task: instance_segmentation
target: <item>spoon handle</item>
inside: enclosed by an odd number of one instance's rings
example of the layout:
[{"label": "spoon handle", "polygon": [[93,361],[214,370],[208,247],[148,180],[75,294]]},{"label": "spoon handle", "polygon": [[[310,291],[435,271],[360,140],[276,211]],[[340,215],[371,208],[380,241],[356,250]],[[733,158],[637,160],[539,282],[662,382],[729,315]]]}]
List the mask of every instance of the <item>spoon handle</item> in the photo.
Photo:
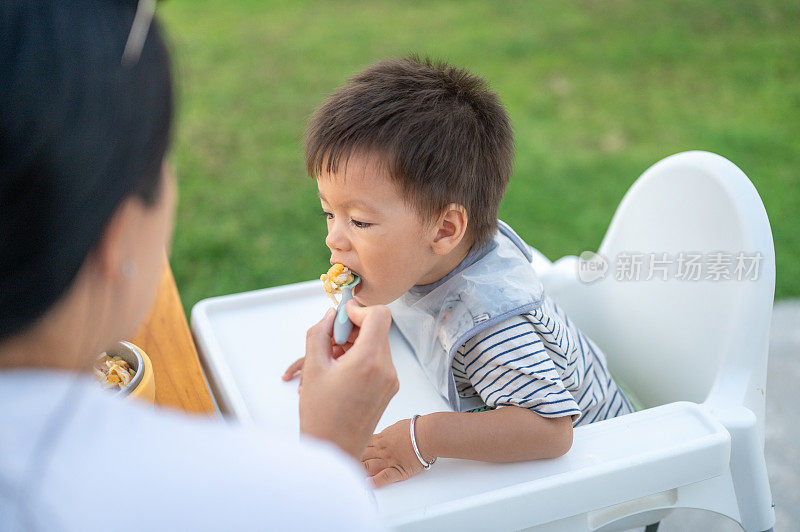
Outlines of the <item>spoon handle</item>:
[{"label": "spoon handle", "polygon": [[342,294],[341,301],[337,308],[337,312],[334,324],[333,331],[334,341],[339,345],[343,345],[348,339],[353,327],[353,324],[347,315],[346,306],[347,301],[353,298],[351,288],[342,288]]}]

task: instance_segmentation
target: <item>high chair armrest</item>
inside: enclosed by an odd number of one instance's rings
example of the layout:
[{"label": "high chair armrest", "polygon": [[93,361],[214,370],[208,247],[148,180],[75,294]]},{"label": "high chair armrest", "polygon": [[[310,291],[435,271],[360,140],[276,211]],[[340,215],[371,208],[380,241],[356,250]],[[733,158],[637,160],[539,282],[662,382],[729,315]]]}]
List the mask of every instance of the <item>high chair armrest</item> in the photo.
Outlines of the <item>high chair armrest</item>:
[{"label": "high chair armrest", "polygon": [[376,490],[375,494],[380,511],[388,525],[397,529],[438,530],[466,527],[472,529],[519,529],[529,527],[686,485],[720,475],[727,471],[730,455],[730,435],[704,405],[680,401],[575,429],[572,449],[561,458],[510,464],[492,464],[441,458],[434,468],[407,481]]}]

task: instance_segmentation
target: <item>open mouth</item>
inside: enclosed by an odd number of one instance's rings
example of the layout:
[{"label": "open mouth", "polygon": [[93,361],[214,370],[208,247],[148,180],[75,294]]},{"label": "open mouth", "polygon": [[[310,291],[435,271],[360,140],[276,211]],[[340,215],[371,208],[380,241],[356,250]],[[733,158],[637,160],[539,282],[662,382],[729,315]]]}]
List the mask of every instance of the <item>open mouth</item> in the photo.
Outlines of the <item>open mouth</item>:
[{"label": "open mouth", "polygon": [[[351,293],[354,297],[359,293],[364,282],[360,274],[349,267],[347,263],[331,259],[331,268],[329,272],[334,271],[339,273],[330,273],[322,275],[323,287],[331,301],[338,305],[339,303],[334,294],[341,294],[341,289],[346,286],[350,287]],[[352,276],[357,276],[360,280],[353,286],[354,280],[346,284],[346,278]],[[344,271],[340,271],[343,266]]]},{"label": "open mouth", "polygon": [[363,286],[364,282],[363,277],[360,282],[354,287],[352,288],[351,293],[352,293],[354,297],[358,294]]},{"label": "open mouth", "polygon": [[352,274],[359,277],[360,281],[353,287],[352,286],[351,292],[354,297],[357,295],[362,288],[364,284],[364,279],[358,272],[351,270],[350,270]]},{"label": "open mouth", "polygon": [[363,276],[358,272],[351,268],[348,264],[344,262],[331,260],[330,263],[332,265],[337,264],[341,264],[352,274],[361,277],[361,283],[363,283]]},{"label": "open mouth", "polygon": [[360,278],[360,280],[351,290],[352,295],[355,297],[360,290],[363,286],[365,281],[362,275],[345,264],[343,263],[350,271],[350,273]]}]

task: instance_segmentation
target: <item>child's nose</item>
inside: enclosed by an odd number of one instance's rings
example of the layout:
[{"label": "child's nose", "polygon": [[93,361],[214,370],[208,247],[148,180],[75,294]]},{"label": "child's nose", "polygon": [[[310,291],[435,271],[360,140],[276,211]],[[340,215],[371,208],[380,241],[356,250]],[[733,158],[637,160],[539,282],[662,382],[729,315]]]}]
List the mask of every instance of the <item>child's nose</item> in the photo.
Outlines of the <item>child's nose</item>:
[{"label": "child's nose", "polygon": [[341,225],[334,222],[329,225],[328,234],[325,241],[327,246],[332,251],[345,251],[349,249],[349,242],[345,234],[344,229],[339,226]]}]

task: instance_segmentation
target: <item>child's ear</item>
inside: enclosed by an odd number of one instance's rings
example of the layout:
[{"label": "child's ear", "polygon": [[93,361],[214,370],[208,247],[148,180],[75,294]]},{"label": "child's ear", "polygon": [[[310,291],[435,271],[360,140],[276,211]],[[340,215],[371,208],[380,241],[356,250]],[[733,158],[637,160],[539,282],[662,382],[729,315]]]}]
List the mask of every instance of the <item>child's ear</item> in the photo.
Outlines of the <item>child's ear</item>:
[{"label": "child's ear", "polygon": [[435,229],[436,233],[431,244],[433,252],[438,255],[444,255],[455,249],[464,238],[466,233],[468,222],[468,216],[465,208],[459,204],[452,203],[447,206],[437,222]]}]

